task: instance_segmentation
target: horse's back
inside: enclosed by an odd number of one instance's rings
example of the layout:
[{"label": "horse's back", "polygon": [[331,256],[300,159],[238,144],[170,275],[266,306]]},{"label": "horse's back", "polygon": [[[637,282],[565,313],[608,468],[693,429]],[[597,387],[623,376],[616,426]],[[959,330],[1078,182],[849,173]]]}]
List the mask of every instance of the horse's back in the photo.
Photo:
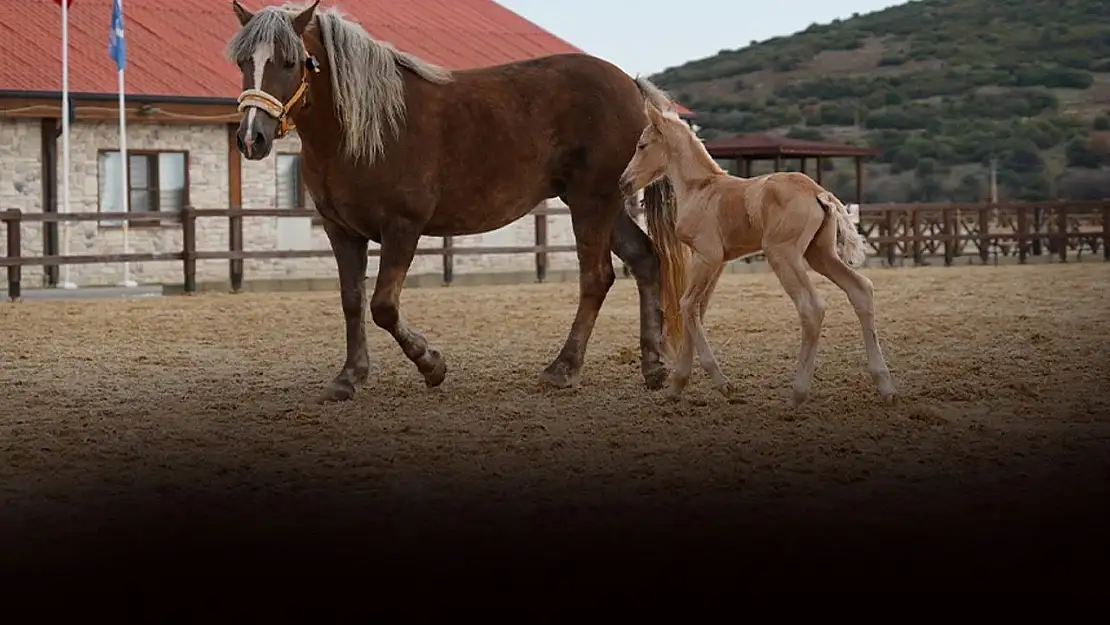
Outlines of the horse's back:
[{"label": "horse's back", "polygon": [[487,107],[504,121],[520,123],[533,127],[549,124],[558,127],[577,126],[594,131],[602,129],[612,132],[613,126],[632,121],[638,134],[644,122],[643,99],[633,79],[610,62],[584,53],[563,53],[487,67],[456,71],[451,95],[455,98]]}]

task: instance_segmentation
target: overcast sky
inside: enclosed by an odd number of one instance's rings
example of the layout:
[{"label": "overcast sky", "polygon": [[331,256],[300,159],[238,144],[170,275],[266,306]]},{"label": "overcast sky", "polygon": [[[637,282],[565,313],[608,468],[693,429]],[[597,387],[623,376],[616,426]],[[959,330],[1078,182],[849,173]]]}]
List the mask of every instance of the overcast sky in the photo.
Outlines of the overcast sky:
[{"label": "overcast sky", "polygon": [[849,18],[854,12],[865,13],[904,3],[892,0],[608,0],[496,0],[501,4],[587,52],[613,62],[630,74],[651,74],[686,61],[713,55],[722,49],[733,49],[745,46],[752,40],[758,41],[803,30],[813,23],[826,23],[836,18]]}]

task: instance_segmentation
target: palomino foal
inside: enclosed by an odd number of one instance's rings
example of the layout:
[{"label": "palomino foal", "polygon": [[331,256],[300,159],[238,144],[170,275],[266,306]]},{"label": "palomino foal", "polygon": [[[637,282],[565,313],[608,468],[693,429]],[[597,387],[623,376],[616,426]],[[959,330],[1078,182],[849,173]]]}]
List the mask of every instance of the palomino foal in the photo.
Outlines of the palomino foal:
[{"label": "palomino foal", "polygon": [[691,129],[672,112],[663,112],[649,103],[645,108],[650,122],[643,130],[634,155],[620,178],[623,191],[628,195],[664,176],[671,181],[675,194],[672,211],[648,212],[652,231],[669,231],[685,245],[670,246],[674,253],[662,255],[663,273],[674,278],[662,283],[676,292],[663,294],[663,302],[673,302],[681,291],[680,310],[664,310],[664,324],[671,355],[678,354],[667,390],[668,398],[678,399],[691,376],[694,349],[713,386],[727,396],[731,385],[717,364],[703,330],[702,319],[726,262],[762,251],[796,308],[801,321],[802,341],[789,407],[797,407],[809,397],[825,306],[807,273],[806,263],[846,293],[860,321],[869,370],[881,396],[890,403],[895,400],[895,387],[880,347],[875,326],[872,282],[848,266],[862,264],[865,253],[863,237],[851,226],[845,205],[805,174],[790,172],[775,173],[748,179],[731,176],[715,163]]}]

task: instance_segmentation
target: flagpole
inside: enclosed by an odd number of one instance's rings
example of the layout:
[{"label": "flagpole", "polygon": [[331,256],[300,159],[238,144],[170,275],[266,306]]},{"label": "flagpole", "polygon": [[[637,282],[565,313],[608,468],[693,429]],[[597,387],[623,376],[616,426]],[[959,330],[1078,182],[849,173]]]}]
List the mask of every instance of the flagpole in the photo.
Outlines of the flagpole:
[{"label": "flagpole", "polygon": [[[126,136],[126,121],[124,64],[125,54],[123,48],[125,39],[123,21],[123,0],[116,0],[113,13],[118,10],[118,32],[114,15],[112,27],[113,36],[117,38],[118,54],[116,55],[119,123],[119,149],[121,158],[120,177],[122,196],[122,210],[125,214],[122,227],[123,246],[125,255],[131,253],[129,242],[129,199],[130,194],[128,176],[129,163]],[[124,287],[134,287],[138,284],[130,278],[130,264],[129,260],[123,260],[123,279],[118,285]]]},{"label": "flagpole", "polygon": [[[70,122],[68,47],[68,10],[69,0],[61,0],[62,18],[62,113],[63,157],[62,162],[63,210],[66,214],[70,213],[70,187],[69,183],[70,165]],[[76,285],[70,281],[70,266],[67,262],[62,264],[62,280],[58,286],[64,289],[75,289]],[[62,255],[67,257],[69,250],[69,222],[63,220],[60,224],[62,231]]]},{"label": "flagpole", "polygon": [[[118,77],[119,103],[119,141],[121,157],[121,165],[120,170],[122,195],[123,199],[122,209],[125,214],[129,212],[129,193],[127,173],[128,169],[128,155],[126,137],[125,87],[124,69],[119,69],[117,73]],[[126,259],[123,263],[123,279],[119,286],[128,287],[134,287],[138,284],[130,278],[130,262]],[[122,228],[124,255],[131,253],[129,242],[129,218],[125,217]]]}]

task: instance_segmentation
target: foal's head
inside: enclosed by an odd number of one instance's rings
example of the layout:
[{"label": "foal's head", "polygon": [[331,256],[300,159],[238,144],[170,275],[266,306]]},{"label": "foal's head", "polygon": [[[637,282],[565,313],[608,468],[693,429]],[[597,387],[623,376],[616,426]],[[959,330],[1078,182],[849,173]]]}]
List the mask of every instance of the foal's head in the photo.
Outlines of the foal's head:
[{"label": "foal's head", "polygon": [[689,134],[689,129],[675,111],[662,111],[649,101],[645,103],[645,111],[649,122],[642,132],[636,147],[635,153],[622,174],[620,180],[621,192],[627,196],[631,195],[660,178],[666,173],[668,163],[675,154],[675,150],[682,145],[684,135]]},{"label": "foal's head", "polygon": [[317,69],[315,61],[307,52],[302,37],[313,18],[319,0],[297,13],[284,7],[272,6],[253,14],[236,2],[232,4],[242,28],[229,42],[227,54],[241,69],[243,91],[239,98],[239,111],[247,111],[241,121],[237,135],[237,148],[249,160],[262,160],[270,153],[274,139],[283,137],[288,128],[288,116],[306,95],[308,72]]}]

